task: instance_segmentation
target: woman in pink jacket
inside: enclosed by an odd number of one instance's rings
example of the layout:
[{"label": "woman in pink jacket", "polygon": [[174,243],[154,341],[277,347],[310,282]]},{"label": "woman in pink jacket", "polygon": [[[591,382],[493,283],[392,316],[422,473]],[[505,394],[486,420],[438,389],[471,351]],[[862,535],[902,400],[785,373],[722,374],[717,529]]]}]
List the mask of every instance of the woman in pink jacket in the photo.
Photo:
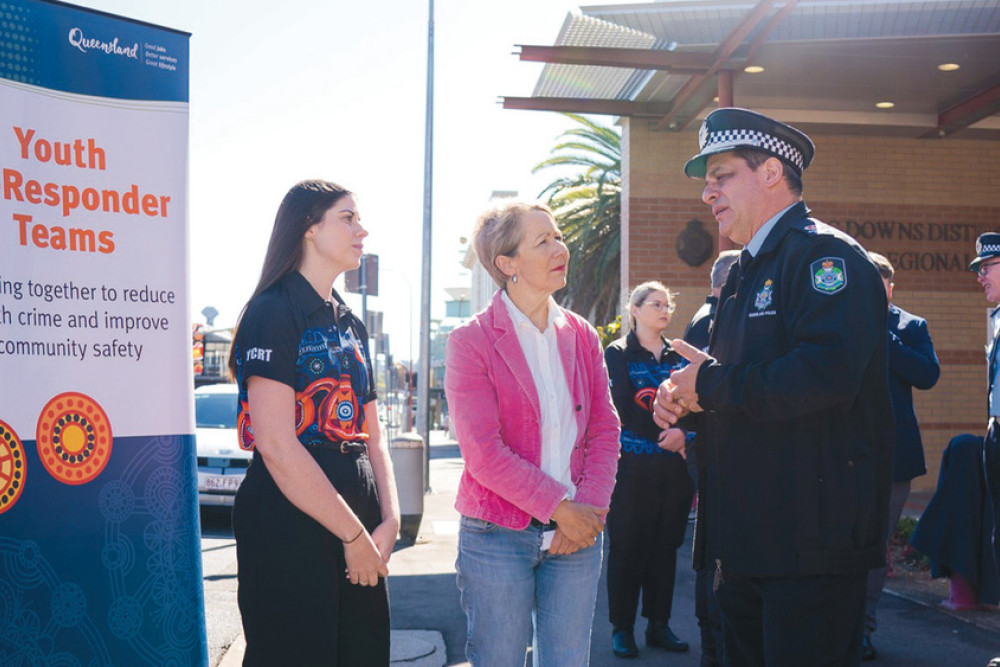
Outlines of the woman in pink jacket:
[{"label": "woman in pink jacket", "polygon": [[501,288],[486,309],[450,334],[446,356],[445,391],[465,465],[455,505],[462,515],[456,567],[463,608],[468,618],[467,657],[472,664],[493,667],[523,666],[527,645],[533,642],[534,665],[578,667],[589,663],[590,636],[602,556],[602,531],[614,484],[619,448],[619,422],[610,397],[607,374],[597,332],[581,317],[557,306],[551,295],[566,284],[569,252],[547,206],[514,202],[485,213],[478,222],[473,241],[479,260]]}]

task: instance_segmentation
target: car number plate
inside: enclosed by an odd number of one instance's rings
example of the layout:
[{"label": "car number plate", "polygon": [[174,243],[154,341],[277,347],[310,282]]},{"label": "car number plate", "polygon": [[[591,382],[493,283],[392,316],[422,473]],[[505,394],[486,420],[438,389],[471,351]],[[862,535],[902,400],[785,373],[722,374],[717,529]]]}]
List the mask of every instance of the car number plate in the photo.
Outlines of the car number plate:
[{"label": "car number plate", "polygon": [[206,490],[221,491],[229,491],[233,492],[237,491],[242,480],[242,476],[230,475],[210,475],[205,477],[204,482],[204,486]]}]

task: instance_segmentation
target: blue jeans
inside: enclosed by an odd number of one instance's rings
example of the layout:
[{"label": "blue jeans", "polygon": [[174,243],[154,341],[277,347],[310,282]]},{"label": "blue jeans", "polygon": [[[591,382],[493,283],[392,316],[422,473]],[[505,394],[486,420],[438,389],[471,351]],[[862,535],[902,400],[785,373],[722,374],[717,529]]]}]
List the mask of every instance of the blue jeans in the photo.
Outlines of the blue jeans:
[{"label": "blue jeans", "polygon": [[551,556],[541,550],[542,528],[533,526],[517,532],[492,523],[462,516],[456,566],[462,606],[468,621],[466,655],[473,667],[524,667],[527,644],[532,643],[535,667],[579,667],[589,665],[590,638],[601,566],[603,535],[599,535],[595,545],[568,555]]}]

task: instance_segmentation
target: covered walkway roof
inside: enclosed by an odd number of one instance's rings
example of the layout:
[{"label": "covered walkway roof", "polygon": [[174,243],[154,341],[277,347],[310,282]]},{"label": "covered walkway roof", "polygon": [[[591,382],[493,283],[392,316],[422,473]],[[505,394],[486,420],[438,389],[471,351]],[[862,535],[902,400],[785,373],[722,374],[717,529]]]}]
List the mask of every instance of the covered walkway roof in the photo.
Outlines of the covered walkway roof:
[{"label": "covered walkway roof", "polygon": [[[504,97],[504,108],[547,110],[647,118],[657,130],[680,131],[718,105],[748,106],[811,131],[907,137],[951,137],[1000,140],[1000,0],[678,0],[622,5],[585,7],[568,15],[553,46],[521,45],[520,60],[547,63],[531,97]],[[763,68],[753,74],[745,68]]]}]

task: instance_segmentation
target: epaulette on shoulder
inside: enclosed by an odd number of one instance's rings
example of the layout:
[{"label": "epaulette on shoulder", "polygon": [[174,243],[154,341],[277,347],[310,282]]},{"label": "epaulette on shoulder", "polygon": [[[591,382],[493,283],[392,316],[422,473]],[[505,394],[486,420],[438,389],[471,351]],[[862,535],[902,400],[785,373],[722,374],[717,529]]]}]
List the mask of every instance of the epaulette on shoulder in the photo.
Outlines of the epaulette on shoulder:
[{"label": "epaulette on shoulder", "polygon": [[838,240],[858,250],[864,254],[866,252],[862,246],[854,238],[837,228],[833,226],[813,218],[804,218],[797,221],[793,224],[792,228],[806,235],[815,237],[820,236],[830,237]]},{"label": "epaulette on shoulder", "polygon": [[803,218],[793,223],[792,228],[800,232],[809,236],[831,236],[850,243],[855,242],[852,238],[837,228],[814,218]]},{"label": "epaulette on shoulder", "polygon": [[822,234],[835,234],[837,230],[829,225],[813,218],[807,218],[797,219],[792,225],[792,228],[811,236]]}]

